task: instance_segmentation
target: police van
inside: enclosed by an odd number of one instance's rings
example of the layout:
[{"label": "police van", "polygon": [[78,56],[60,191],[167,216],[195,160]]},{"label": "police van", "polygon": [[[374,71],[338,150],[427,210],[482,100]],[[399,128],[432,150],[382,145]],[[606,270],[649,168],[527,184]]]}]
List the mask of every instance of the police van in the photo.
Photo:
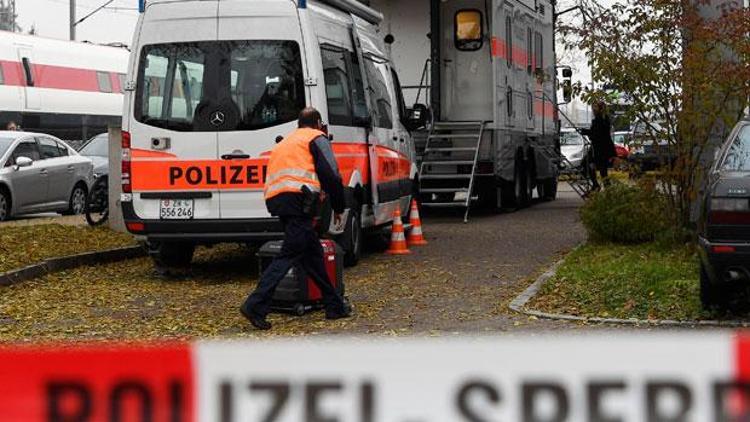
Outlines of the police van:
[{"label": "police van", "polygon": [[365,231],[389,226],[397,209],[405,214],[418,181],[415,151],[399,79],[386,50],[384,35],[377,26],[383,15],[356,1],[252,0],[148,0],[136,27],[126,86],[122,140],[122,210],[128,231],[146,240],[153,258],[162,265],[183,265],[190,262],[196,244],[228,242],[256,243],[284,236],[279,221],[267,212],[263,195],[267,159],[276,142],[296,128],[299,110],[309,105],[318,108],[324,118],[347,192],[346,225],[331,231],[345,250],[346,261],[350,266],[359,260]]}]

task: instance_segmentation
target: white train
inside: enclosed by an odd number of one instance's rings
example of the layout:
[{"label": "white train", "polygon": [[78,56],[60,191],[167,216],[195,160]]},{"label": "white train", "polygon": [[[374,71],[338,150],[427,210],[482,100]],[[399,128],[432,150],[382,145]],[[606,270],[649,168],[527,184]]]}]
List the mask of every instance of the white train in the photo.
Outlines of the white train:
[{"label": "white train", "polygon": [[67,140],[82,140],[105,131],[110,124],[119,125],[121,121],[124,83],[129,53],[125,48],[103,46],[86,43],[72,42],[0,31],[0,123],[2,130],[9,121],[16,121],[24,130],[48,133]]}]

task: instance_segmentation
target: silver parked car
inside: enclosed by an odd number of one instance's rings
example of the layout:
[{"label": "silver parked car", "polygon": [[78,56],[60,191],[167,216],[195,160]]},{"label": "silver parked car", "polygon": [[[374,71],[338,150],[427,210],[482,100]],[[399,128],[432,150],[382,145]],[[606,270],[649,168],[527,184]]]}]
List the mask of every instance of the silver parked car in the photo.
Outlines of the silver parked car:
[{"label": "silver parked car", "polygon": [[[581,168],[586,164],[590,149],[590,143],[588,139],[573,128],[561,128],[560,138],[561,152],[569,162],[564,164],[563,162],[564,170],[575,170]],[[572,168],[568,168],[568,164]]]},{"label": "silver parked car", "polygon": [[82,156],[62,141],[50,135],[34,133],[9,131],[0,131],[0,222],[16,215],[41,212],[60,212],[64,214],[81,214],[84,210],[87,191],[92,180],[93,166],[92,161]]}]

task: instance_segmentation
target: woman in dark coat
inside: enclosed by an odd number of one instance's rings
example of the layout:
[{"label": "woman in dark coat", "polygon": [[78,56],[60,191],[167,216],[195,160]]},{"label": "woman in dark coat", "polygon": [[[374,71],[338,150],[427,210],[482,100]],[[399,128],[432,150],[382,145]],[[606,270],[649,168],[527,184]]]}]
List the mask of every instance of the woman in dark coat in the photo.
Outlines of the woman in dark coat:
[{"label": "woman in dark coat", "polygon": [[608,176],[608,169],[611,159],[616,156],[616,149],[611,134],[611,123],[609,117],[606,112],[606,105],[602,102],[598,102],[593,105],[594,118],[589,131],[587,131],[592,148],[594,169],[593,167],[590,172],[594,190],[600,188],[595,171],[598,171],[601,178],[605,181]]}]

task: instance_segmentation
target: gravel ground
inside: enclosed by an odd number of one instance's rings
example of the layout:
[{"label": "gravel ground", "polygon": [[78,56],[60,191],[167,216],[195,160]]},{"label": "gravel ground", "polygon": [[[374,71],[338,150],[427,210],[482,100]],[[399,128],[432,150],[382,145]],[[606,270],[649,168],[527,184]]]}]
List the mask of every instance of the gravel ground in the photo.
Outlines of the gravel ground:
[{"label": "gravel ground", "polygon": [[509,214],[473,214],[468,224],[463,224],[459,214],[442,213],[425,216],[424,229],[430,244],[405,257],[393,257],[381,254],[368,254],[356,268],[348,269],[345,274],[347,293],[355,307],[355,317],[329,323],[319,312],[300,318],[283,315],[271,315],[274,330],[269,333],[254,332],[238,312],[238,306],[257,280],[256,259],[247,248],[230,245],[200,250],[190,274],[178,279],[164,279],[156,275],[149,260],[143,259],[58,273],[4,289],[0,297],[0,341],[23,341],[48,339],[126,339],[232,337],[326,334],[378,334],[391,335],[414,334],[442,335],[519,330],[540,330],[583,327],[579,325],[539,320],[512,313],[506,305],[538,274],[585,238],[584,230],[578,222],[577,210],[582,201],[568,190],[562,190],[559,200]]}]

